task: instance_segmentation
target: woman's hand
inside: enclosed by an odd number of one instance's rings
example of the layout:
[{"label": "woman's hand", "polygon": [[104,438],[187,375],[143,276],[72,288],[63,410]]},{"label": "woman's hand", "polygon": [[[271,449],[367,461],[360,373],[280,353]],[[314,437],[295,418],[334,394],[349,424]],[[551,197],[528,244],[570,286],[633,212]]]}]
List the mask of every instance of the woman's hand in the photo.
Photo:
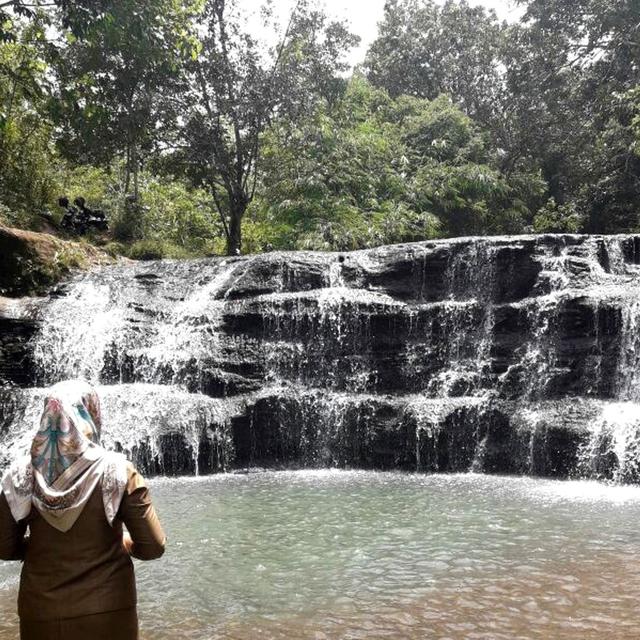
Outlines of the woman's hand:
[{"label": "woman's hand", "polygon": [[122,543],[126,553],[130,555],[132,551],[133,545],[133,541],[129,533],[124,531],[123,536]]}]

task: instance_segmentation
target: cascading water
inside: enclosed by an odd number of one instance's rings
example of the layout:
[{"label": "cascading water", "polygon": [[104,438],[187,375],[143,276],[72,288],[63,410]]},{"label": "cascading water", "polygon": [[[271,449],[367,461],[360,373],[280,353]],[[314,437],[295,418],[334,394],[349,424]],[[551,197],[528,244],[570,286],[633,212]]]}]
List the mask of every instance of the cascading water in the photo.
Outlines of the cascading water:
[{"label": "cascading water", "polygon": [[194,473],[249,466],[345,466],[443,471],[466,470],[594,477],[640,482],[640,236],[523,236],[506,238],[471,238],[410,244],[342,254],[274,253],[244,258],[149,262],[109,267],[76,277],[20,315],[24,302],[0,305],[0,403],[0,467],[25,446],[45,386],[64,378],[82,376],[99,385],[105,403],[107,444],[126,451],[143,469],[157,473]]}]

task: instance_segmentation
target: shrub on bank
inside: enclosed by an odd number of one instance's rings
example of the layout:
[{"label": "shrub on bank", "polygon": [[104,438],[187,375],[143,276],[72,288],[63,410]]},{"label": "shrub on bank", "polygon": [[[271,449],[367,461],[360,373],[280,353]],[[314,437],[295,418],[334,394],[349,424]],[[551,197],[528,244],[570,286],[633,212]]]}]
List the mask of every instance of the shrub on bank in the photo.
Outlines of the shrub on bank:
[{"label": "shrub on bank", "polygon": [[128,247],[119,245],[125,249],[123,255],[135,260],[155,260],[167,258],[178,259],[185,259],[193,256],[184,248],[167,241],[150,239],[152,240],[141,240],[134,243]]}]

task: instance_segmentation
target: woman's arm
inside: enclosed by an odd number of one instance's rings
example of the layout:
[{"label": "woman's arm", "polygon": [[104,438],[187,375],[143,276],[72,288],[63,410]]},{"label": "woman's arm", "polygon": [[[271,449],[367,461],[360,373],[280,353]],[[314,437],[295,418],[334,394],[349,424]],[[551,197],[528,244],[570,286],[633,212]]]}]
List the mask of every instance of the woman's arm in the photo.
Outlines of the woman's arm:
[{"label": "woman's arm", "polygon": [[120,515],[130,534],[130,539],[125,536],[123,543],[124,547],[133,557],[143,560],[152,560],[160,557],[164,554],[166,538],[157,516],[150,497],[148,489],[141,475],[130,465],[128,472],[129,478],[120,509]]},{"label": "woman's arm", "polygon": [[12,515],[4,493],[0,492],[0,560],[10,561],[24,559],[25,548],[26,548],[25,542],[26,524],[22,523],[16,523]]}]

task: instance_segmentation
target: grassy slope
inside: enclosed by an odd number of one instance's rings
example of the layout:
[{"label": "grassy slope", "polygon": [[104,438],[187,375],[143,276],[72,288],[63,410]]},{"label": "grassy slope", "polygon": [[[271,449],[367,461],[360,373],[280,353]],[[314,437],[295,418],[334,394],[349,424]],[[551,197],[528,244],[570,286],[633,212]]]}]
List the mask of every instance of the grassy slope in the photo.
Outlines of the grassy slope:
[{"label": "grassy slope", "polygon": [[0,295],[12,297],[41,294],[75,269],[87,269],[93,266],[107,264],[114,262],[113,258],[94,246],[85,243],[63,240],[47,233],[42,233],[12,228],[0,225]]}]

